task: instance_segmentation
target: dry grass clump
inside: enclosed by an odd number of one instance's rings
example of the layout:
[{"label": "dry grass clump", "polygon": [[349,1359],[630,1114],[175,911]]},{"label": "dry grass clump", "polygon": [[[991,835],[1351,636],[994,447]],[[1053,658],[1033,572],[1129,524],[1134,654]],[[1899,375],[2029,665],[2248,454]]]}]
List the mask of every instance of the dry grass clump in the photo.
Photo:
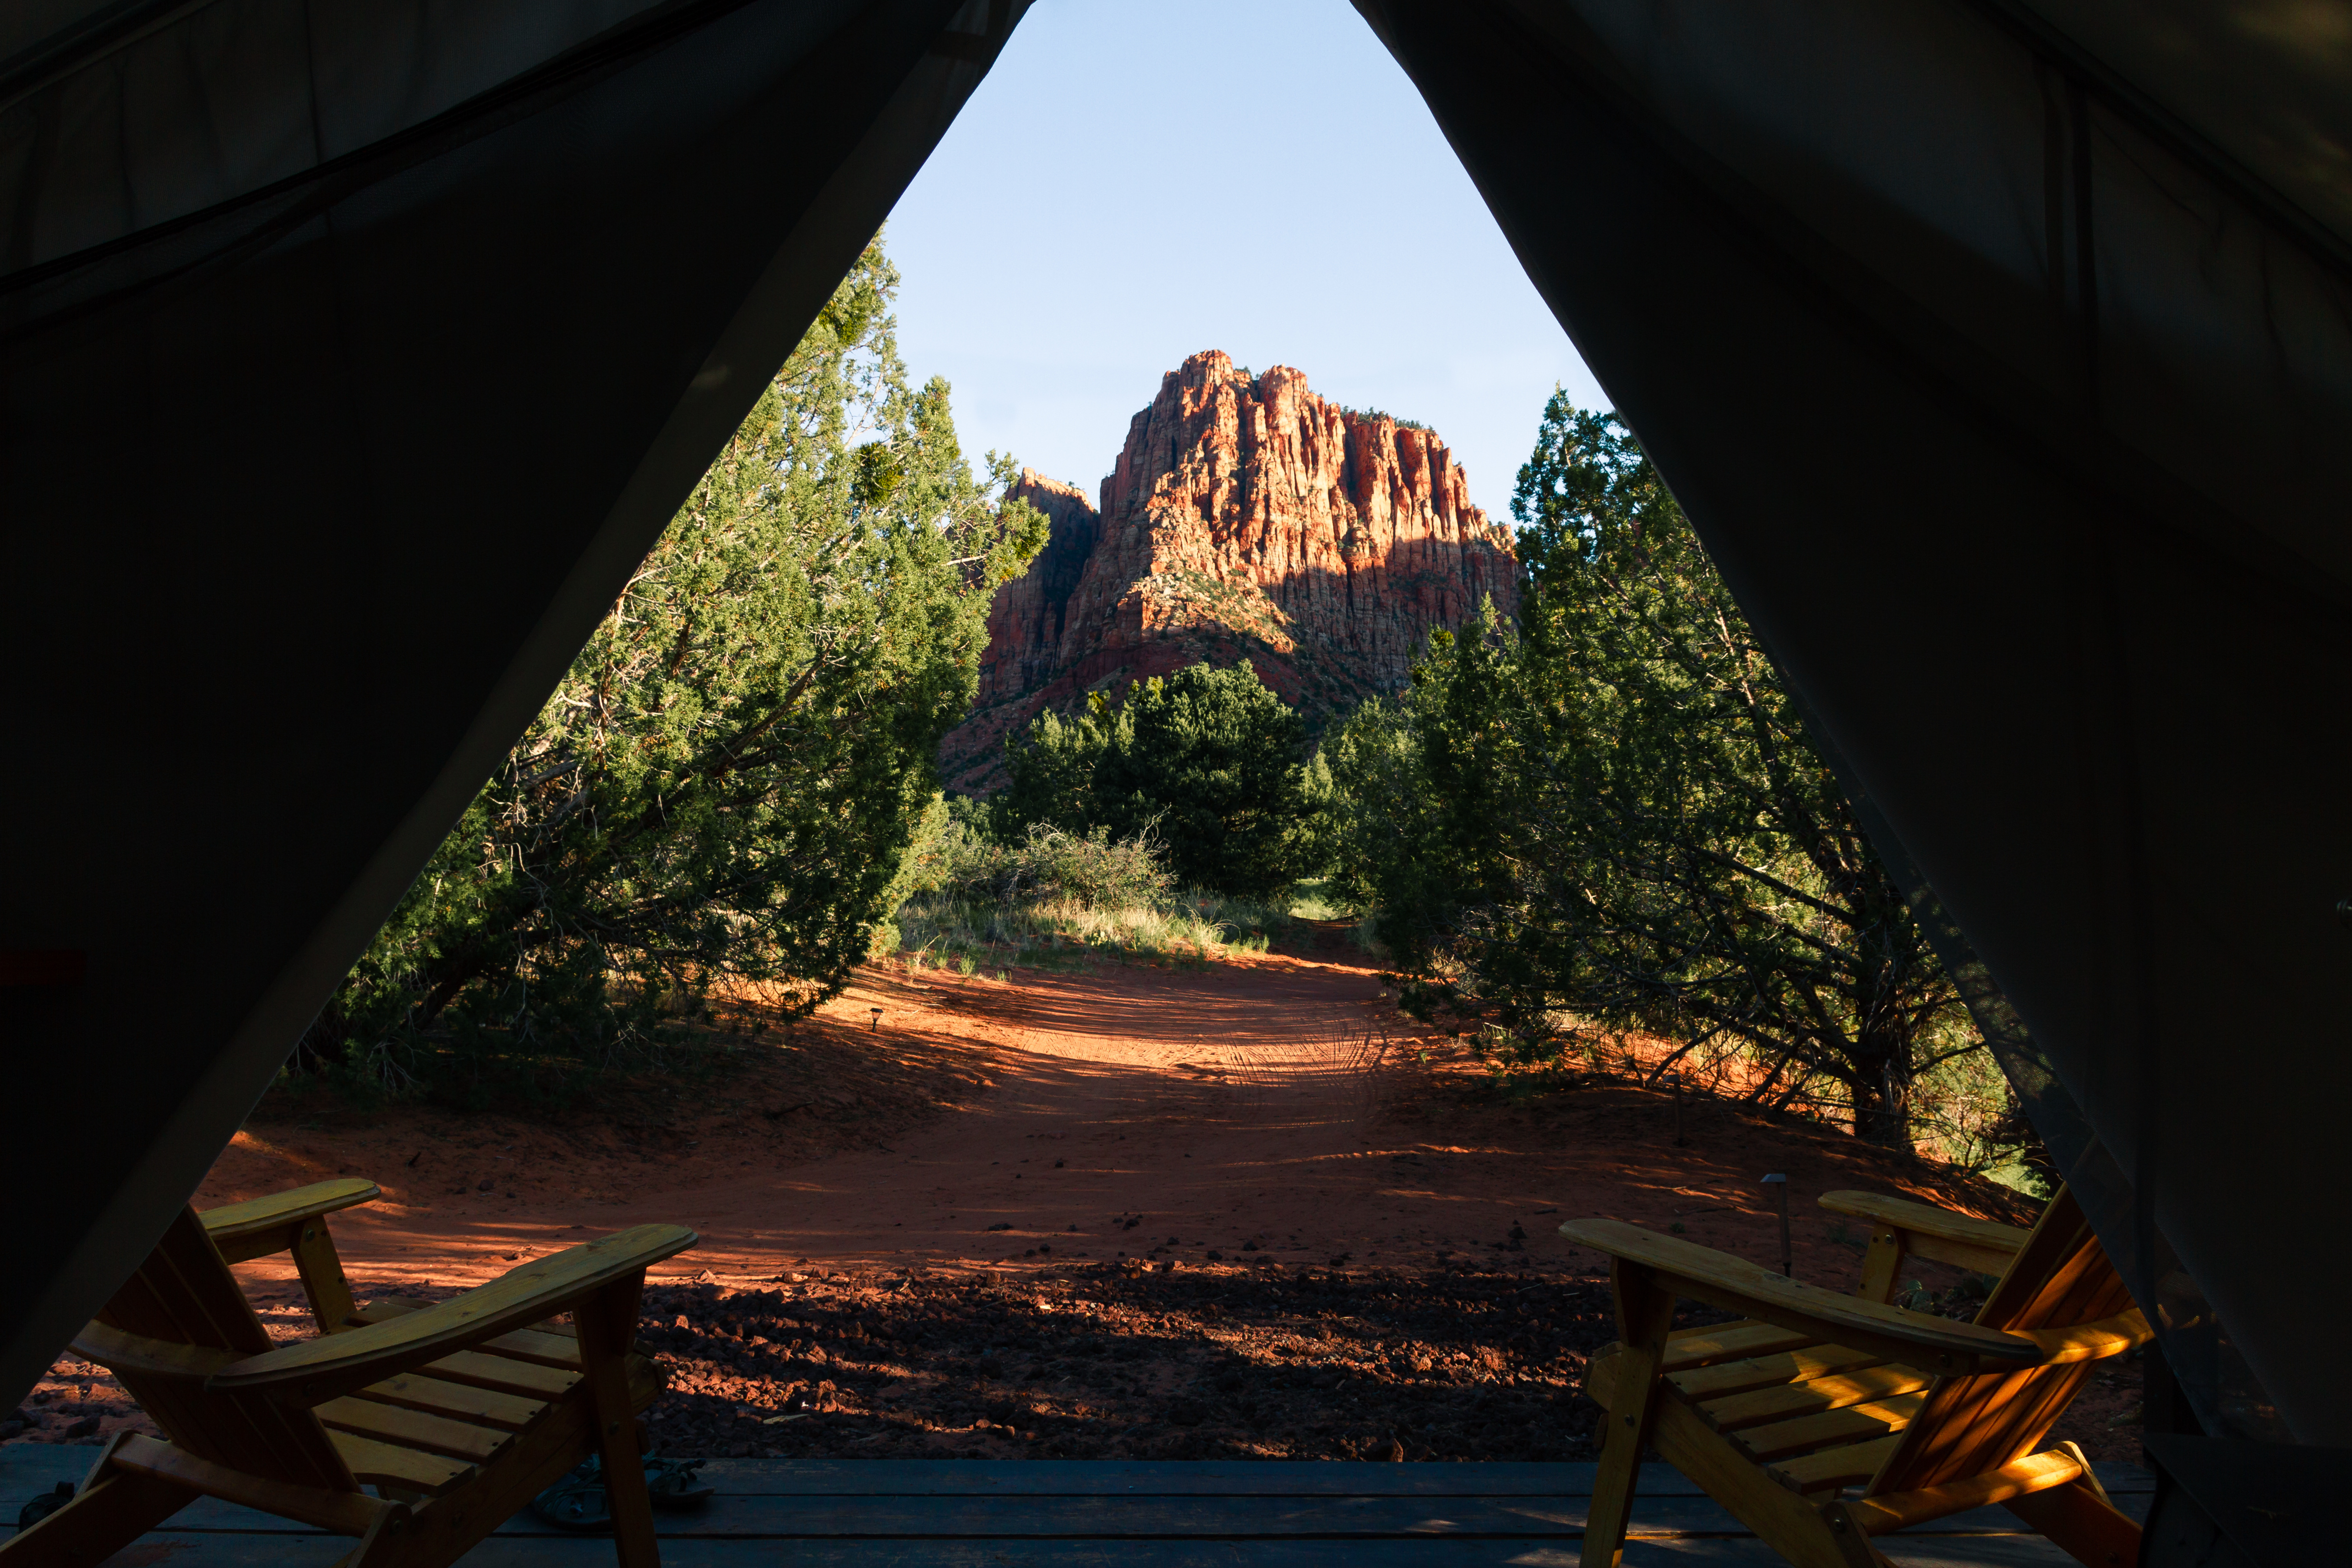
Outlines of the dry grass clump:
[{"label": "dry grass clump", "polygon": [[909,897],[896,916],[898,944],[915,968],[936,966],[968,974],[1001,967],[1064,968],[1092,954],[1202,963],[1268,950],[1276,934],[1293,922],[1287,900],[1265,902],[1200,889],[1176,889],[1150,837],[1115,842],[1103,833],[1082,837],[1049,826],[1033,826],[1020,844],[994,845],[954,824],[940,852],[934,885]]}]

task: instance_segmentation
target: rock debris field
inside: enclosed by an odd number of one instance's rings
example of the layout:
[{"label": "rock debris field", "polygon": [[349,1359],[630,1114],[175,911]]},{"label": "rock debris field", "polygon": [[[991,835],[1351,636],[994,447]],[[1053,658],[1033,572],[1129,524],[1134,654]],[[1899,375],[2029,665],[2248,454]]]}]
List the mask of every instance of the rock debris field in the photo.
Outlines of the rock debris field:
[{"label": "rock debris field", "polygon": [[670,1368],[671,1392],[653,1415],[653,1430],[669,1452],[713,1456],[1230,1458],[1558,1459],[1590,1458],[1591,1410],[1577,1396],[1587,1355],[1613,1336],[1606,1284],[1496,1269],[1168,1271],[1099,1267],[1007,1283],[911,1277],[842,1278],[762,1289],[673,1288],[648,1295],[644,1343]]}]

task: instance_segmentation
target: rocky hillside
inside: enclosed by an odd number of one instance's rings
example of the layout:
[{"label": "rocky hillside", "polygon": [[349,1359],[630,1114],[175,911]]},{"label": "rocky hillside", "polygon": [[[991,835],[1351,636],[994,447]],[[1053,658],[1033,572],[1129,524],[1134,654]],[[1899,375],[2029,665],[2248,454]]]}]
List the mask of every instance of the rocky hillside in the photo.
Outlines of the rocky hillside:
[{"label": "rocky hillside", "polygon": [[1050,542],[1028,574],[998,592],[974,713],[942,745],[943,772],[951,788],[978,793],[1000,782],[1003,737],[1047,706],[1071,707],[1085,694],[1206,659],[1222,666],[1247,659],[1268,684],[1316,721],[1405,683],[1412,653],[1430,628],[1459,625],[1489,595],[1507,615],[1516,607],[1516,567],[1508,534],[1469,501],[1464,475],[1433,431],[1339,406],[1312,393],[1302,372],[1279,365],[1254,378],[1220,352],[1190,357],[1135,418],[1097,507],[1077,488],[1026,471],[1017,492],[1051,518]]}]

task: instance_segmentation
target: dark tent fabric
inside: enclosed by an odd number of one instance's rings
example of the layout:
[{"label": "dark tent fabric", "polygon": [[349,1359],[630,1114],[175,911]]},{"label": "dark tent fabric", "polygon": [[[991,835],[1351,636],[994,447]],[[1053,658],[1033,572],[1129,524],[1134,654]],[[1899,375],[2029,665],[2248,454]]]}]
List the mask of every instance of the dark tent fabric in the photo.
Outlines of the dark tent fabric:
[{"label": "dark tent fabric", "polygon": [[[1686,506],[1966,978],[1976,1007],[2215,1429],[2345,1443],[2352,1356],[2305,1328],[2305,1305],[2341,1299],[2347,1267],[2324,1221],[2326,1153],[2347,1103],[2352,823],[2342,807],[2352,585],[2347,47],[2345,0],[2210,6],[2016,0],[1357,0],[1427,100],[1528,269]],[[0,478],[15,569],[4,643],[17,683],[0,949],[84,952],[80,981],[0,990],[8,1035],[6,1375],[20,1388],[154,1237],[895,197],[1018,17],[1011,0],[38,0],[0,18]]]},{"label": "dark tent fabric", "polygon": [[7,1075],[0,1230],[9,1237],[0,1391],[19,1394],[160,1235],[418,868],[532,713],[975,86],[1019,14],[1008,0],[217,0],[204,5],[47,0],[0,16],[0,461],[11,586],[0,637],[11,679],[9,767],[0,773],[0,951],[84,953],[79,983],[0,987]]},{"label": "dark tent fabric", "polygon": [[2347,1261],[2310,1227],[2347,1107],[2351,777],[2352,602],[2352,6],[2022,5],[1975,0],[1785,4],[1357,0],[1424,95],[1535,280],[1668,479],[1880,826],[1882,843],[1925,882],[1993,1033],[2210,1429],[2339,1444],[2352,1439],[2352,1354],[2309,1333],[2310,1308],[2344,1298]]}]

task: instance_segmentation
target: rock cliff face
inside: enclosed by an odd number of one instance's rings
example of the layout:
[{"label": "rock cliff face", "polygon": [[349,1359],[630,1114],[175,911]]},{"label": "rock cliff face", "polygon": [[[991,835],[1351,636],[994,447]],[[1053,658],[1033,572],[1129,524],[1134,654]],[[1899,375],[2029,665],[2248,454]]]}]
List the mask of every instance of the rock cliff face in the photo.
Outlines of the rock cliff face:
[{"label": "rock cliff face", "polygon": [[974,712],[942,745],[943,772],[951,787],[980,792],[1000,782],[1003,737],[1046,706],[1072,706],[1087,693],[1207,659],[1221,666],[1247,659],[1268,685],[1316,721],[1404,684],[1413,651],[1430,629],[1465,622],[1488,595],[1506,615],[1516,611],[1516,565],[1508,535],[1469,501],[1465,477],[1433,431],[1339,407],[1312,393],[1302,372],[1279,366],[1253,378],[1214,351],[1189,358],[1135,419],[1095,508],[1077,489],[1025,470],[1016,492],[1050,517],[1050,542],[1026,574],[998,591]]}]

